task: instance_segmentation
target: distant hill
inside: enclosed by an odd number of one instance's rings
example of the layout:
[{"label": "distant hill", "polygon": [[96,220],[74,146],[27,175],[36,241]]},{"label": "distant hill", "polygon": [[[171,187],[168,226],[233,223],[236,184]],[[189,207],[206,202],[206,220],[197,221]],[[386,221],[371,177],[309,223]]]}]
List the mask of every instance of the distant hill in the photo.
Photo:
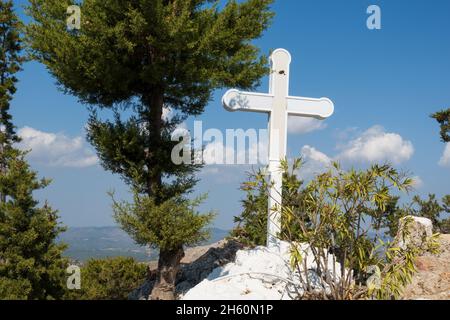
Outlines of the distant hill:
[{"label": "distant hill", "polygon": [[[117,227],[77,227],[75,228],[70,228],[59,237],[58,241],[66,243],[69,246],[65,252],[65,256],[78,261],[83,262],[91,258],[103,258],[121,256],[132,257],[139,261],[147,261],[157,259],[158,252],[154,250],[136,245],[133,241],[124,231]],[[211,240],[205,243],[205,245],[217,242],[228,236],[229,232],[221,229],[213,228]]]}]

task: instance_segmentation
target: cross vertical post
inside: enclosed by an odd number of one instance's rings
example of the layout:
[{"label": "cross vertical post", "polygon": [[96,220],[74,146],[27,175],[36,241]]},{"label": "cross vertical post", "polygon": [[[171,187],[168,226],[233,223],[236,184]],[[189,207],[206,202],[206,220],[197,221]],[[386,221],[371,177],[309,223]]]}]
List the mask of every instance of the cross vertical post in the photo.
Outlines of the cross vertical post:
[{"label": "cross vertical post", "polygon": [[270,178],[270,186],[268,204],[267,247],[272,248],[276,248],[278,243],[277,234],[281,232],[281,213],[282,191],[282,179],[283,173],[281,170],[281,161],[286,157],[287,149],[287,123],[288,119],[287,106],[287,100],[289,89],[289,76],[291,59],[291,55],[285,49],[279,49],[274,51],[271,57],[271,62],[272,66],[271,70],[269,90],[269,94],[273,95],[273,105],[274,107],[269,115],[269,162],[268,171]]}]

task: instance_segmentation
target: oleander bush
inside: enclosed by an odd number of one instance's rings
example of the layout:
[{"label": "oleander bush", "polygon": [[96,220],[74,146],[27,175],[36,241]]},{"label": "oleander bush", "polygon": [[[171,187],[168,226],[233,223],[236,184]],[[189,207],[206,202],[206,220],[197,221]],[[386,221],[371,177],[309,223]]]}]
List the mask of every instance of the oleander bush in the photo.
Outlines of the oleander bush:
[{"label": "oleander bush", "polygon": [[[282,203],[277,205],[282,214],[282,231],[278,236],[283,240],[292,243],[292,267],[299,272],[301,286],[295,289],[299,299],[331,299],[338,300],[361,299],[394,299],[400,296],[403,288],[410,282],[415,270],[414,261],[417,256],[424,253],[422,248],[418,248],[412,245],[399,245],[398,237],[408,237],[408,227],[399,230],[399,219],[409,215],[424,215],[423,210],[409,206],[399,207],[399,194],[410,192],[414,181],[406,174],[399,172],[389,165],[375,165],[365,170],[343,170],[338,163],[334,163],[326,172],[318,175],[304,186],[297,175],[302,166],[302,160],[296,160],[290,167],[286,160],[281,164],[284,174]],[[244,204],[244,213],[236,219],[238,225],[232,234],[245,243],[257,245],[264,244],[267,220],[267,199],[270,182],[263,170],[252,175],[243,186],[248,194]],[[318,279],[313,286],[306,271],[311,262],[315,263]],[[425,250],[432,252],[437,252],[436,235],[426,241]],[[312,251],[308,256],[298,243],[306,243]]]}]

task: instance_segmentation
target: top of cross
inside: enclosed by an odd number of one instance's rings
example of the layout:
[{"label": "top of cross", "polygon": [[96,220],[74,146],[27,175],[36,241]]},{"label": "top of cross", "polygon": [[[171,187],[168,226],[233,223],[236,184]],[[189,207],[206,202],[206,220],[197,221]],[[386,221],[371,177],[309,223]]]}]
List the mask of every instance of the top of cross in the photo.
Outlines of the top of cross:
[{"label": "top of cross", "polygon": [[286,112],[290,115],[307,117],[311,117],[323,120],[331,116],[334,112],[334,105],[330,99],[326,98],[320,98],[320,99],[300,97],[289,96],[289,84],[291,56],[287,50],[283,49],[276,49],[271,56],[271,69],[269,90],[269,94],[249,92],[243,92],[233,89],[227,91],[223,97],[222,102],[225,108],[229,111],[240,111],[270,113],[274,111],[275,106],[278,108],[286,108]]}]

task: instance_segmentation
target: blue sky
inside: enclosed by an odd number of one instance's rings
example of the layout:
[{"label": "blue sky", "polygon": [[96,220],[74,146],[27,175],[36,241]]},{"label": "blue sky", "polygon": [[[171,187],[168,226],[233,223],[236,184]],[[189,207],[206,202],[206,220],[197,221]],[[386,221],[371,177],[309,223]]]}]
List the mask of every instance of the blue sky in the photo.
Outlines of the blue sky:
[{"label": "blue sky", "polygon": [[[428,115],[450,105],[450,1],[446,0],[383,1],[347,0],[277,0],[273,6],[276,16],[273,25],[256,43],[264,53],[277,48],[288,48],[293,58],[291,67],[290,94],[311,97],[329,97],[335,104],[335,114],[321,125],[310,122],[293,121],[288,141],[289,157],[302,155],[309,161],[305,172],[319,170],[326,159],[338,159],[348,167],[353,165],[362,167],[375,162],[391,161],[400,169],[407,170],[420,179],[415,192],[419,194],[436,193],[439,197],[450,192],[450,145],[447,149],[448,160],[444,155],[446,145],[440,142],[438,125]],[[38,193],[39,199],[48,199],[52,206],[60,211],[62,222],[69,226],[101,226],[114,224],[107,191],[115,189],[118,197],[128,198],[127,188],[118,177],[106,172],[96,163],[92,150],[84,138],[84,128],[88,115],[86,108],[75,99],[58,91],[53,80],[42,65],[33,62],[25,64],[12,106],[14,120],[24,136],[26,145],[34,149],[29,158],[34,168],[43,176],[53,178],[53,185]],[[238,189],[249,167],[228,167],[206,168],[197,189],[198,193],[209,192],[209,199],[201,209],[215,209],[219,214],[215,224],[222,228],[231,228],[234,215],[239,214],[242,194]],[[266,128],[267,120],[264,115],[227,112],[219,103],[224,90],[216,93],[205,113],[196,120],[202,120],[205,128],[232,129]],[[382,30],[367,30],[367,7],[373,4],[380,6],[382,14]],[[258,91],[268,91],[268,79],[264,79]],[[19,12],[26,0],[15,1]],[[192,118],[186,124],[192,127]]]}]

